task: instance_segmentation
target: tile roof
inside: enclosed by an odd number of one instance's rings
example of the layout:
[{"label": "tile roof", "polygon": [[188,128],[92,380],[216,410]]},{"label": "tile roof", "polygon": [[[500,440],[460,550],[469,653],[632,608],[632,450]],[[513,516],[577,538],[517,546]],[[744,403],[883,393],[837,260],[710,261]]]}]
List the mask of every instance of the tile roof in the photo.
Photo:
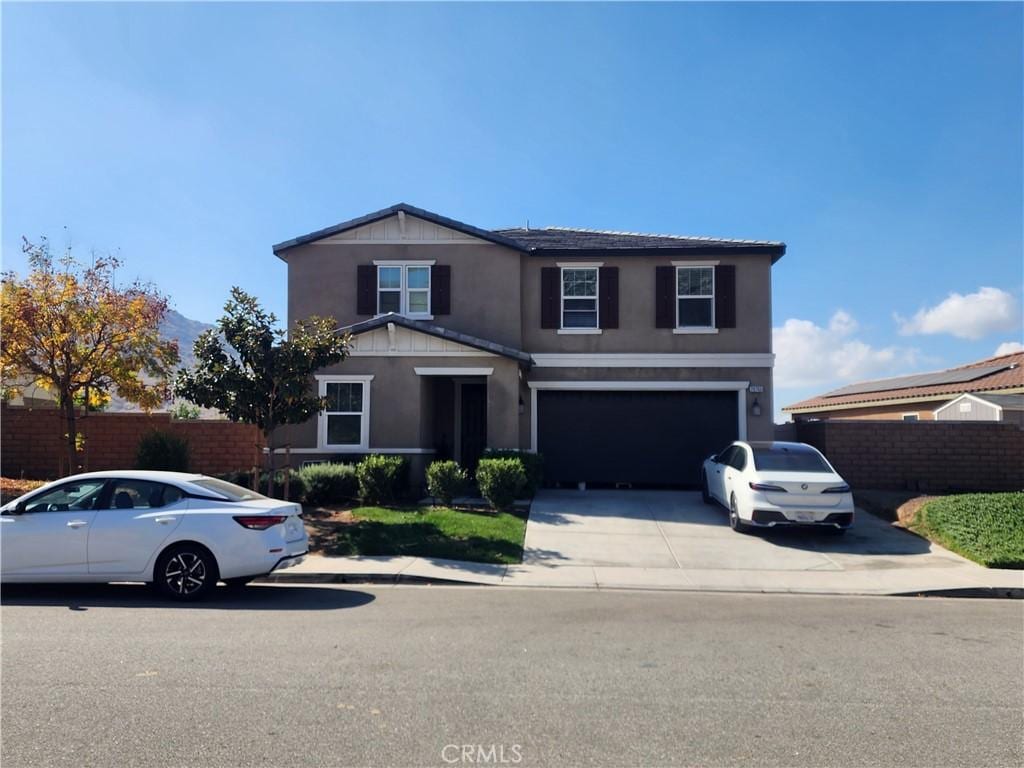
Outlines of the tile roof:
[{"label": "tile roof", "polygon": [[395,313],[388,313],[355,324],[336,329],[356,335],[384,326],[390,323],[440,338],[452,341],[516,360],[529,365],[533,360],[529,354],[518,349],[423,321],[410,319]]},{"label": "tile roof", "polygon": [[785,406],[781,410],[789,412],[826,412],[836,407],[857,404],[869,405],[876,402],[899,400],[908,401],[945,395],[955,396],[968,392],[990,392],[1008,389],[1024,388],[1024,351],[986,359],[947,370],[960,371],[975,368],[987,368],[1001,364],[1006,366],[997,371],[973,380],[928,386],[900,387],[898,382],[906,377],[899,377],[893,381],[898,383],[891,389],[876,389],[874,385],[882,385],[885,380],[861,383],[865,386],[871,385],[872,391],[850,394],[829,396],[828,393]]}]

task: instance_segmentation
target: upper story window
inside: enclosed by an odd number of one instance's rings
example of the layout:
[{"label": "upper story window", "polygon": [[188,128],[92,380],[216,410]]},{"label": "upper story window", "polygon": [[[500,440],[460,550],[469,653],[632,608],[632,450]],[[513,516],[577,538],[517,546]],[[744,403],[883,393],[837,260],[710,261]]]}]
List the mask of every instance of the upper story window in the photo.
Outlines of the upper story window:
[{"label": "upper story window", "polygon": [[378,296],[377,305],[378,315],[392,312],[412,317],[430,317],[431,313],[430,299],[431,265],[411,264],[378,264],[377,289]]},{"label": "upper story window", "polygon": [[566,329],[598,329],[598,268],[562,268],[561,275],[562,292],[561,299],[561,328]]},{"label": "upper story window", "polygon": [[713,266],[701,266],[697,267],[676,267],[676,300],[677,305],[676,328],[713,328],[715,324],[714,311],[715,270]]}]

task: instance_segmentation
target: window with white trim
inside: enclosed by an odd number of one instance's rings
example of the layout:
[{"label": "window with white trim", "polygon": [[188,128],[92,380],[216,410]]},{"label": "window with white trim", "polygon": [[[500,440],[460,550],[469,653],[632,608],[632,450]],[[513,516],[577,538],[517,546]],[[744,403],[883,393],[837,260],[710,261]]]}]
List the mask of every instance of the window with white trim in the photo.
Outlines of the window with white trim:
[{"label": "window with white trim", "polygon": [[914,422],[919,421],[919,414],[915,412],[916,413],[905,413],[901,415],[902,421],[907,422]]},{"label": "window with white trim", "polygon": [[369,409],[368,380],[335,378],[321,380],[320,385],[321,394],[325,399],[325,408],[321,415],[321,442],[323,447],[367,447]]},{"label": "window with white trim", "polygon": [[566,329],[598,329],[598,268],[573,268],[563,267],[561,273],[561,328]]},{"label": "window with white trim", "polygon": [[430,300],[431,266],[421,264],[382,264],[377,266],[378,308],[378,315],[392,312],[412,317],[430,317]]},{"label": "window with white trim", "polygon": [[677,297],[677,313],[676,324],[677,328],[714,328],[714,266],[701,266],[699,267],[676,267]]}]

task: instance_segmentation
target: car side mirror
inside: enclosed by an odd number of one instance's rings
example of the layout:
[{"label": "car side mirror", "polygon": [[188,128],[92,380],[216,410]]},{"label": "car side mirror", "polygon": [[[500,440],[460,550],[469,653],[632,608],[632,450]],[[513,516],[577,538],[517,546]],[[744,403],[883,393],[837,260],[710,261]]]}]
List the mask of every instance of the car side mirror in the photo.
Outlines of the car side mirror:
[{"label": "car side mirror", "polygon": [[20,515],[24,513],[27,505],[25,501],[19,501],[14,505],[7,510],[8,513],[14,515]]}]

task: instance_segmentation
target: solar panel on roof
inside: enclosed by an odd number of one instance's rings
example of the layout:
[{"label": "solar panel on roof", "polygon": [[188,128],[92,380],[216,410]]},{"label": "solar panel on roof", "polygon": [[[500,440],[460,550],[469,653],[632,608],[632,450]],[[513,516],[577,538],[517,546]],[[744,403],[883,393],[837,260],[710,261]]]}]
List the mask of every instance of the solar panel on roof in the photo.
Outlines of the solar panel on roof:
[{"label": "solar panel on roof", "polygon": [[967,382],[994,374],[1013,366],[1010,364],[998,365],[930,373],[919,374],[851,385],[825,394],[826,398],[910,388],[924,387]]}]

